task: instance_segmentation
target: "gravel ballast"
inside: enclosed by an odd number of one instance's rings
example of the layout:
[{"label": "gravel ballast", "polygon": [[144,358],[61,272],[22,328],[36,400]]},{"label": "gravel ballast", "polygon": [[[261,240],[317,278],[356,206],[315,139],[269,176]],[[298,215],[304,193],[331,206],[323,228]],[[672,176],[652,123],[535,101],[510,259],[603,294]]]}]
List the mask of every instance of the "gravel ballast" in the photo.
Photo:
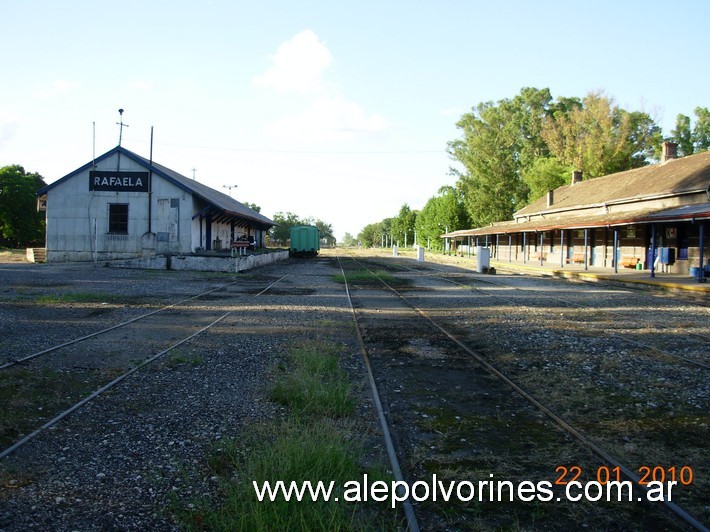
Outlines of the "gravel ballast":
[{"label": "gravel ballast", "polygon": [[[293,342],[319,337],[343,344],[343,365],[358,389],[360,419],[369,427],[373,457],[385,464],[344,288],[332,278],[340,272],[334,259],[322,257],[312,260],[293,260],[241,274],[209,274],[197,272],[151,272],[95,267],[91,264],[0,265],[1,363],[110,326],[223,285],[229,286],[177,310],[159,324],[165,334],[156,334],[149,321],[122,334],[91,340],[91,349],[74,348],[22,366],[21,371],[49,371],[68,376],[87,371],[114,376],[149,353],[164,349],[183,333],[230,310],[224,321],[134,374],[0,462],[0,530],[174,530],[181,526],[176,516],[203,500],[219,501],[218,480],[208,466],[208,456],[250,423],[285,415],[283,409],[266,400],[273,369]],[[639,291],[517,276],[482,276],[452,268],[449,277],[469,287],[456,286],[432,275],[429,266],[387,258],[393,275],[404,280],[404,294],[489,360],[631,465],[683,466],[686,460],[700,472],[707,464],[695,439],[707,437],[709,392],[704,370],[652,350],[663,349],[706,364],[710,317],[707,307]],[[447,437],[444,420],[427,402],[443,397],[432,377],[447,383],[463,418],[476,412],[466,412],[466,372],[476,371],[463,355],[431,336],[409,315],[380,305],[379,287],[360,287],[362,308],[355,308],[371,317],[364,338],[375,362],[383,361],[395,369],[378,377],[386,408],[398,419],[403,432],[393,434],[415,467],[425,462],[428,447],[443,461],[441,442]],[[374,344],[379,317],[387,312],[402,331],[416,326],[418,335],[384,350],[385,325]],[[474,435],[457,434],[457,444],[475,453]],[[693,499],[692,510],[705,520],[708,510]],[[499,407],[480,389],[494,419]],[[407,356],[421,366],[412,381]],[[51,416],[46,412],[36,412],[39,425]],[[421,404],[413,408],[408,393],[414,392]],[[118,349],[126,352],[126,357],[105,357]],[[514,422],[504,409],[498,421]],[[423,272],[401,269],[401,265],[427,269]],[[265,294],[256,293],[278,280]],[[557,457],[549,457],[553,473]],[[623,340],[644,341],[649,347]],[[452,469],[459,466],[451,453]],[[703,489],[701,477],[694,486]]]}]

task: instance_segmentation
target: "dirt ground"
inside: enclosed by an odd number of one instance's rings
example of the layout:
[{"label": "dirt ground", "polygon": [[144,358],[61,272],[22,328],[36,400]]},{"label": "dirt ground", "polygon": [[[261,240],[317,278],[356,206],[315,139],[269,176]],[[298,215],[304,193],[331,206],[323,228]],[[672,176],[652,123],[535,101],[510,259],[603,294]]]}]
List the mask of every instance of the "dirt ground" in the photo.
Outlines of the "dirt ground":
[{"label": "dirt ground", "polygon": [[23,248],[22,250],[16,249],[0,248],[0,264],[7,263],[27,263],[26,252]]}]

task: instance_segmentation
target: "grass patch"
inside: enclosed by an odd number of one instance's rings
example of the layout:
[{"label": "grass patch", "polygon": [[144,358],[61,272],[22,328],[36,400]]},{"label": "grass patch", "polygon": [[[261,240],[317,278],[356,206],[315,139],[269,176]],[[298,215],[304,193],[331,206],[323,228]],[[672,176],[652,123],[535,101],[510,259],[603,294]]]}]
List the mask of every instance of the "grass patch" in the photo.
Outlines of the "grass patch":
[{"label": "grass patch", "polygon": [[[215,510],[203,507],[188,515],[188,528],[200,530],[249,531],[284,530],[358,530],[388,528],[381,522],[366,524],[359,519],[358,509],[354,504],[314,501],[307,495],[303,502],[293,500],[287,501],[282,494],[274,501],[259,502],[253,482],[261,489],[264,482],[283,480],[287,486],[294,481],[299,487],[303,481],[322,482],[326,488],[333,482],[333,494],[342,500],[343,492],[342,486],[348,481],[363,478],[358,458],[361,451],[361,444],[340,427],[331,423],[309,422],[292,420],[279,423],[270,423],[254,427],[245,438],[215,451],[209,463],[222,475],[231,471],[231,481],[223,483],[222,506]],[[380,474],[376,479],[384,478]]]},{"label": "grass patch", "polygon": [[339,366],[337,346],[320,342],[300,345],[291,349],[286,358],[277,368],[277,378],[270,392],[270,400],[289,407],[293,414],[302,415],[342,417],[353,412],[354,404],[347,376]]},{"label": "grass patch", "polygon": [[[339,365],[340,347],[323,341],[303,342],[291,348],[274,370],[275,381],[270,391],[270,399],[287,407],[288,415],[284,418],[246,425],[238,438],[218,442],[207,459],[208,468],[220,479],[219,504],[208,500],[196,503],[191,511],[177,510],[177,516],[183,527],[189,530],[248,531],[286,530],[300,531],[323,530],[397,530],[398,524],[396,513],[383,504],[344,502],[345,484],[349,481],[362,481],[364,473],[368,475],[369,483],[380,480],[390,483],[392,478],[379,469],[364,467],[364,433],[349,416],[353,411],[354,401],[346,375]],[[301,502],[297,501],[294,494],[288,501],[282,491],[273,502],[267,498],[259,502],[255,485],[261,491],[268,480],[274,489],[276,481],[283,481],[286,490],[292,485],[300,489],[305,481],[310,481],[314,490],[320,480],[325,491],[332,489],[330,502],[324,501],[322,494],[314,500],[307,489]]]},{"label": "grass patch", "polygon": [[189,365],[192,367],[199,367],[204,361],[202,357],[191,352],[187,352],[176,349],[170,352],[170,354],[164,361],[165,366],[172,369],[182,365]]},{"label": "grass patch", "polygon": [[31,370],[23,368],[11,368],[0,373],[0,450],[8,447],[23,436],[40,426],[58,413],[94,390],[104,377],[97,371],[82,375],[48,370]]},{"label": "grass patch", "polygon": [[80,292],[73,292],[75,293],[55,294],[39,295],[34,298],[34,303],[45,304],[87,303],[110,303],[114,304],[135,303],[137,298],[133,297],[111,294]]}]

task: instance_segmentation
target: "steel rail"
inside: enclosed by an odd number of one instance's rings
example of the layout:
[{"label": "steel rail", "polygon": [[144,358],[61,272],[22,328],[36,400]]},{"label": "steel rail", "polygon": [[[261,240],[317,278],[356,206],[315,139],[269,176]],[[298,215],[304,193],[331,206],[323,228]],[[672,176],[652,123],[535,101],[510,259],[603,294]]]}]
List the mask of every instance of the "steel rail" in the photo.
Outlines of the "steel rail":
[{"label": "steel rail", "polygon": [[[372,371],[369,359],[362,334],[361,329],[353,304],[346,275],[341,263],[339,256],[335,255],[344,280],[345,291],[352,314],[359,345],[360,352],[366,368],[367,375],[386,447],[395,480],[399,482],[405,482],[401,470],[382,405],[377,387]],[[417,532],[420,530],[413,507],[408,497],[403,501],[403,505],[408,528],[412,532]]]},{"label": "steel rail", "polygon": [[[603,313],[629,318],[629,314],[618,310],[602,309],[604,310],[596,309],[592,306],[566,300],[555,296],[547,295],[538,290],[527,288],[513,286],[508,288],[522,292],[526,292],[538,294],[542,297],[565,304],[566,305],[586,309],[598,310]],[[633,316],[633,319],[660,329],[669,330],[674,328],[663,323],[654,322],[650,320]],[[699,338],[705,341],[710,341],[710,336],[691,332],[686,332],[687,335]],[[481,282],[500,287],[506,287],[506,285],[487,279],[477,279]],[[433,269],[442,273],[448,273],[443,270],[435,268]],[[613,287],[615,291],[620,291],[621,288]],[[693,303],[694,306],[705,307]],[[710,368],[708,365],[704,367]]]},{"label": "steel rail", "polygon": [[[643,342],[622,336],[613,334],[606,331],[601,331],[611,338],[616,338],[659,353],[666,356],[677,359],[706,370],[710,370],[710,365],[704,363],[690,358],[675,354]],[[528,305],[521,304],[514,300],[498,294],[493,294],[479,287],[457,281],[441,275],[433,275],[446,282],[474,290],[485,294],[491,297],[495,297],[506,301],[515,306],[533,308]],[[587,305],[572,302],[552,296],[541,294],[541,297],[560,302],[568,306],[586,309],[599,310]],[[504,284],[495,282],[488,279],[476,279],[481,282],[490,284],[495,286],[537,294],[541,292],[531,289],[508,286]],[[663,329],[671,329],[671,327],[645,320],[640,320],[645,323]],[[629,317],[622,312],[610,310],[600,310],[600,312],[609,314]],[[707,336],[701,335],[694,333],[686,333],[690,336],[695,336],[707,341],[710,340]],[[418,270],[402,265],[397,265],[402,268],[414,272],[427,274]],[[445,274],[450,273],[437,268],[431,268],[435,271]]]},{"label": "steel rail", "polygon": [[228,283],[174,303],[131,319],[112,326],[43,350],[17,359],[10,359],[7,363],[0,365],[0,370],[5,369],[38,357],[60,349],[100,335],[114,330],[156,314],[201,297],[207,294],[217,291],[234,284],[240,281],[234,281]]},{"label": "steel rail", "polygon": [[[128,377],[149,364],[160,358],[174,349],[184,344],[220,322],[234,312],[234,309],[222,315],[204,327],[140,363],[105,385],[101,387],[53,418],[0,453],[0,459],[5,458],[46,430],[54,425],[89,402],[95,399],[124,380]],[[277,283],[288,276],[284,275],[253,296],[256,297],[264,293]]]},{"label": "steel rail", "polygon": [[[646,493],[650,489],[640,483],[640,477],[624,465],[616,458],[604,450],[544,405],[461,341],[461,340],[438,323],[426,313],[390,285],[375,272],[366,268],[374,276],[385,286],[416,312],[463,350],[472,357],[490,373],[497,377],[542,412],[558,426],[602,459],[609,465],[619,468],[620,472],[637,487]],[[671,512],[685,521],[689,525],[698,530],[708,532],[707,528],[691,514],[673,502],[664,500],[663,504]],[[353,258],[355,262],[360,262]]]},{"label": "steel rail", "polygon": [[[596,309],[592,306],[570,301],[554,296],[549,295],[542,293],[538,290],[506,285],[494,281],[490,279],[485,279],[479,278],[478,281],[500,287],[510,288],[522,292],[527,292],[539,294],[543,297],[551,300],[558,301],[566,305],[586,309],[592,309],[609,314],[629,318],[629,314],[618,310],[602,309]],[[633,319],[654,327],[669,330],[673,328],[665,324],[633,316]],[[687,335],[699,338],[705,341],[710,341],[710,336],[691,332],[686,332]],[[619,293],[622,289],[616,286],[606,286]],[[438,268],[431,268],[443,274],[452,273]],[[704,308],[706,306],[691,302],[687,304]],[[412,268],[401,265],[404,268],[413,271],[419,271]],[[471,287],[473,290],[478,288]],[[706,368],[710,368],[710,366],[705,366]],[[631,288],[628,290],[635,290]]]}]

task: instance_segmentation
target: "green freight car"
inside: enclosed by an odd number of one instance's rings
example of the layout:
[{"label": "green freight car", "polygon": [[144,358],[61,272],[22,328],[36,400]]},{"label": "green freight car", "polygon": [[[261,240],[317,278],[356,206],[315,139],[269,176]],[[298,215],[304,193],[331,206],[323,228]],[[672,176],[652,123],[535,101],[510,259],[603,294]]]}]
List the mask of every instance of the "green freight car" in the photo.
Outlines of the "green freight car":
[{"label": "green freight car", "polygon": [[320,246],[320,233],[318,228],[314,226],[295,226],[290,229],[290,242],[289,255],[292,257],[313,257],[317,256]]}]

